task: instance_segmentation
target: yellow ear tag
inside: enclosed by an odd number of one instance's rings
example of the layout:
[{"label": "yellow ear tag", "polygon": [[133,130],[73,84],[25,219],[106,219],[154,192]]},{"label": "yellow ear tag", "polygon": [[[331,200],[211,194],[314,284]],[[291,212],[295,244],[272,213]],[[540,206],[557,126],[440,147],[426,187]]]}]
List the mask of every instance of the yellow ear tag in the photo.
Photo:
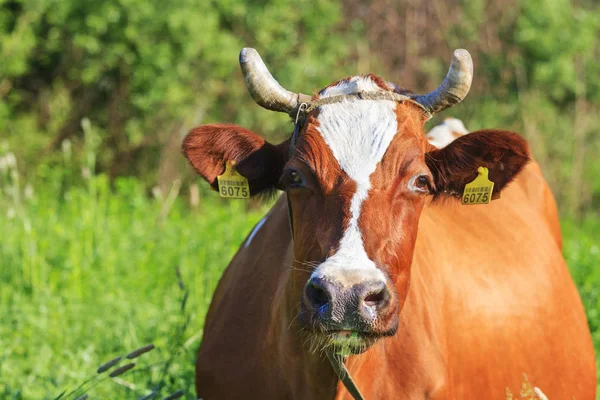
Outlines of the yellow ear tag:
[{"label": "yellow ear tag", "polygon": [[235,161],[227,161],[225,172],[217,177],[220,196],[226,198],[246,199],[250,198],[250,191],[247,178],[246,178],[239,174],[235,168]]},{"label": "yellow ear tag", "polygon": [[494,182],[490,181],[488,177],[488,168],[482,167],[478,167],[478,176],[471,182],[465,185],[465,188],[462,197],[462,205],[487,204],[492,200],[492,197]]}]

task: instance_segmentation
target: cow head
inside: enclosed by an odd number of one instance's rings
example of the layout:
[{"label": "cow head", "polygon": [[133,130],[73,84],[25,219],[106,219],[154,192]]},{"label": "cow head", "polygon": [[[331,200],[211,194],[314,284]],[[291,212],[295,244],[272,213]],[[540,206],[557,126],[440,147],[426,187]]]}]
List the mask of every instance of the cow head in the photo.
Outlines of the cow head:
[{"label": "cow head", "polygon": [[278,145],[270,144],[253,132],[235,125],[207,125],[192,130],[183,142],[183,151],[194,168],[215,188],[228,160],[236,161],[239,172],[248,178],[252,195],[264,194],[277,189],[287,191],[294,231],[294,263],[287,292],[288,300],[295,305],[293,318],[304,328],[314,344],[339,346],[352,353],[362,352],[381,337],[393,335],[398,327],[398,317],[408,292],[412,259],[420,215],[426,202],[445,197],[460,197],[466,184],[474,179],[480,166],[488,167],[495,193],[500,192],[529,159],[526,141],[514,133],[491,130],[475,132],[461,137],[441,150],[428,144],[422,128],[429,116],[461,101],[469,91],[472,75],[472,64],[468,52],[457,49],[447,76],[438,89],[426,95],[413,95],[373,75],[351,77],[332,84],[311,97],[287,91],[275,81],[254,49],[243,49],[240,60],[250,94],[260,105],[271,110],[287,112],[295,118],[302,103],[315,104],[304,117],[296,142],[291,147],[289,139]]}]

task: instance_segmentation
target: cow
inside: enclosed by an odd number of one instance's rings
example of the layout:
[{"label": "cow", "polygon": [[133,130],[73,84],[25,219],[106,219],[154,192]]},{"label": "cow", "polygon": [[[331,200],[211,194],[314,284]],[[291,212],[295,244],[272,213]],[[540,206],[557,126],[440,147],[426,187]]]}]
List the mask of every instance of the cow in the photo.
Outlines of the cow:
[{"label": "cow", "polygon": [[[364,399],[505,399],[506,388],[518,388],[525,377],[550,399],[595,400],[596,378],[594,350],[582,303],[562,255],[556,204],[537,163],[532,160],[526,141],[516,133],[490,128],[461,136],[441,149],[431,145],[424,136],[424,125],[431,116],[462,101],[470,89],[473,68],[469,52],[456,49],[447,75],[439,87],[428,94],[415,94],[372,74],[343,78],[311,96],[286,90],[275,80],[255,49],[243,49],[239,57],[248,91],[259,106],[291,115],[295,130],[284,142],[274,145],[248,129],[232,124],[204,125],[191,130],[182,143],[182,151],[195,171],[216,190],[228,162],[246,179],[253,197],[283,193],[251,232],[223,274],[208,310],[196,366],[196,391],[201,399],[354,399],[336,373],[327,355],[334,354],[343,364]],[[465,187],[487,169],[495,200],[488,204],[463,205],[460,200]]]},{"label": "cow", "polygon": [[462,121],[456,118],[446,118],[443,122],[430,130],[426,135],[426,137],[430,144],[438,148],[443,148],[459,137],[469,133]]}]

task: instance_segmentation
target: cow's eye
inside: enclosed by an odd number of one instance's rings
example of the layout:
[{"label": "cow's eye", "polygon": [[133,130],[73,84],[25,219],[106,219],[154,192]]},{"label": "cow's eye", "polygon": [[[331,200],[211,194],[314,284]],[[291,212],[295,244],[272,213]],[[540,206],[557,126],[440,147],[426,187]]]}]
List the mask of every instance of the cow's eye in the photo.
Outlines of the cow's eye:
[{"label": "cow's eye", "polygon": [[419,193],[430,193],[432,189],[432,185],[430,177],[427,175],[417,175],[410,180],[409,187],[412,191]]},{"label": "cow's eye", "polygon": [[300,172],[299,172],[295,170],[290,170],[287,174],[285,180],[286,186],[289,188],[296,188],[304,186],[304,180]]}]

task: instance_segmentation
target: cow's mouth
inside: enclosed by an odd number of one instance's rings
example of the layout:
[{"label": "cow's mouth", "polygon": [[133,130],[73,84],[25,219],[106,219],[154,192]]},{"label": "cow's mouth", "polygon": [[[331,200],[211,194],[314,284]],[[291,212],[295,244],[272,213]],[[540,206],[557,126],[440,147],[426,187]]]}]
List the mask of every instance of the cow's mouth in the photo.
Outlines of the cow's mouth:
[{"label": "cow's mouth", "polygon": [[309,343],[311,351],[331,351],[337,354],[346,356],[360,354],[366,351],[370,347],[379,339],[384,335],[375,334],[370,332],[362,332],[346,330],[339,330],[337,331],[324,331],[312,334]]},{"label": "cow's mouth", "polygon": [[378,336],[371,333],[345,330],[334,332],[331,333],[331,348],[337,354],[346,356],[349,355],[360,354],[364,352],[380,338]]},{"label": "cow's mouth", "polygon": [[295,322],[300,324],[300,330],[304,339],[304,346],[312,353],[330,351],[342,355],[354,355],[364,353],[379,340],[386,337],[394,336],[398,328],[398,318],[396,314],[384,320],[379,319],[370,323],[351,316],[347,319],[355,321],[344,321],[340,322],[329,318],[322,318],[312,310],[301,309],[300,313]]}]

